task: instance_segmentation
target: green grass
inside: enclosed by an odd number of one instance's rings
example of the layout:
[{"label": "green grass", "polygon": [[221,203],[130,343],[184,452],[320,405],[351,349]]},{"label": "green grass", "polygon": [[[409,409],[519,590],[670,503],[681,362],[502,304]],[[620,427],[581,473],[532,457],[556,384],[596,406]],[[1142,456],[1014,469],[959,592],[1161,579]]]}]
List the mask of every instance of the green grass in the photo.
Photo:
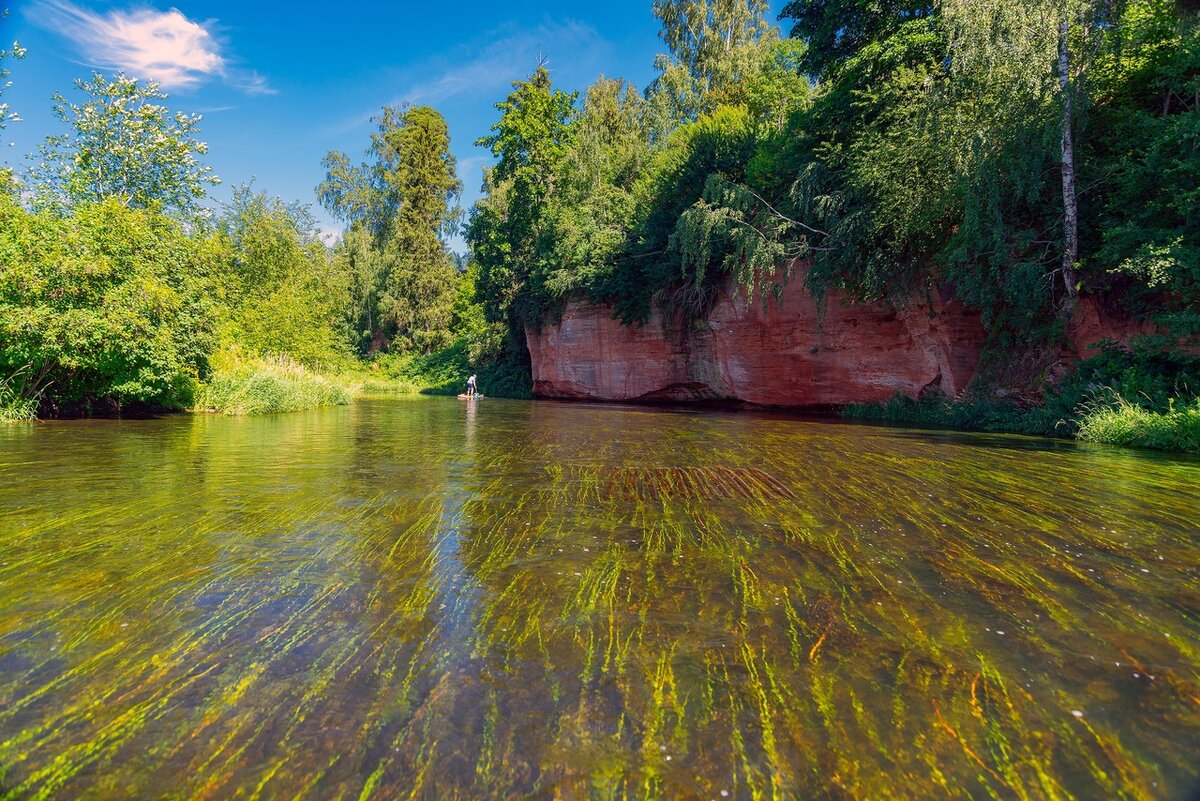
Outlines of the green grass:
[{"label": "green grass", "polygon": [[1116,406],[1099,404],[1084,413],[1079,424],[1078,438],[1086,441],[1159,450],[1194,453],[1200,452],[1200,398],[1194,400],[1191,405],[1176,405],[1173,401],[1165,412],[1149,411],[1118,396]]},{"label": "green grass", "polygon": [[1091,441],[1175,451],[1196,451],[1200,437],[1197,433],[1200,417],[1200,357],[1176,350],[1161,338],[1147,337],[1127,348],[1112,343],[1098,355],[1078,363],[1075,371],[1056,386],[1046,386],[1041,404],[1019,403],[978,387],[962,398],[952,399],[933,393],[915,399],[899,394],[884,403],[852,404],[842,410],[843,418],[870,420],[920,427],[1077,438]]},{"label": "green grass", "polygon": [[352,398],[351,387],[341,381],[314,372],[288,359],[274,359],[237,362],[216,372],[208,383],[203,385],[197,399],[197,409],[234,415],[257,414],[296,411],[321,407],[348,404]]},{"label": "green grass", "polygon": [[35,400],[23,397],[12,391],[4,381],[0,381],[0,422],[22,422],[35,420],[37,415],[37,404]]}]

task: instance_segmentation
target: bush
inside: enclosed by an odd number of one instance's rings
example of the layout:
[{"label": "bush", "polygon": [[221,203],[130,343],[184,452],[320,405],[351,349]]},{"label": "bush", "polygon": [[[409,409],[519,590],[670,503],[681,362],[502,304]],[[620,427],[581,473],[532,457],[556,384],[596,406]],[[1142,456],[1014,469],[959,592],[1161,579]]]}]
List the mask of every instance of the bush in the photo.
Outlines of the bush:
[{"label": "bush", "polygon": [[181,409],[191,404],[197,378],[203,373],[212,337],[212,316],[208,299],[194,279],[208,268],[211,254],[204,240],[192,242],[180,224],[153,210],[128,209],[115,201],[79,206],[70,218],[25,212],[14,197],[0,191],[0,376],[8,393],[49,413],[89,413],[97,407],[118,411],[130,405],[153,409]]},{"label": "bush", "polygon": [[197,405],[198,409],[234,415],[275,413],[304,410],[327,406],[348,404],[352,398],[348,388],[339,382],[313,372],[286,358],[234,363],[227,367],[217,369],[209,382],[202,386]]},{"label": "bush", "polygon": [[1178,407],[1172,401],[1165,412],[1152,412],[1118,397],[1115,406],[1099,404],[1085,412],[1079,424],[1078,437],[1085,441],[1168,451],[1195,453],[1200,452],[1200,399],[1195,399],[1191,405]]}]

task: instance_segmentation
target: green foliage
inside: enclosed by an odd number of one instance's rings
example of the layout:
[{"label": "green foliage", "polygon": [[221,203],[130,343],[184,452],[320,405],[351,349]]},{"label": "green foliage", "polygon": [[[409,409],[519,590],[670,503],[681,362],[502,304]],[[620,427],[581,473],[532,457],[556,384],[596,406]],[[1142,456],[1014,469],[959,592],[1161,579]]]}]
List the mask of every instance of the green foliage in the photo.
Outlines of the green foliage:
[{"label": "green foliage", "polygon": [[588,89],[582,108],[572,123],[573,134],[567,154],[563,161],[559,189],[548,212],[551,232],[547,238],[549,253],[535,262],[534,268],[539,274],[530,278],[552,302],[589,290],[607,277],[627,241],[627,230],[635,205],[633,188],[650,155],[648,105],[630,84],[602,77]]},{"label": "green foliage", "polygon": [[1178,16],[1173,3],[1163,0],[1146,0],[1127,4],[1118,33],[1121,38],[1111,57],[1100,66],[1100,91],[1112,95],[1096,113],[1107,180],[1104,188],[1097,257],[1129,297],[1131,309],[1180,335],[1200,335],[1200,220],[1194,211],[1200,204],[1200,15]]},{"label": "green foliage", "polygon": [[448,127],[440,113],[427,106],[403,107],[387,106],[377,120],[378,130],[372,136],[368,163],[354,168],[344,154],[332,152],[325,157],[326,179],[316,190],[324,206],[351,225],[334,259],[340,271],[350,278],[351,298],[347,313],[360,349],[376,342],[387,342],[392,349],[430,352],[445,346],[451,339],[449,324],[457,276],[454,259],[442,238],[457,227],[461,214],[457,201],[462,189],[451,150]]},{"label": "green foliage", "polygon": [[495,359],[504,352],[506,329],[502,323],[488,321],[485,308],[479,293],[479,269],[477,264],[471,263],[459,280],[454,299],[450,327],[466,345],[468,363],[478,364]]},{"label": "green foliage", "polygon": [[744,185],[731,183],[719,176],[710,176],[703,197],[682,213],[670,240],[670,248],[679,254],[684,273],[691,275],[692,289],[700,293],[713,272],[730,275],[735,286],[750,295],[757,292],[766,301],[768,294],[778,296],[789,277],[792,261],[809,253],[804,233],[795,230],[798,224],[775,211],[758,195]]},{"label": "green foliage", "polygon": [[496,106],[501,118],[492,127],[492,134],[476,143],[491,150],[498,160],[494,169],[485,177],[486,198],[475,206],[466,233],[480,270],[479,280],[489,321],[506,322],[514,333],[521,331],[524,322],[541,320],[552,306],[541,287],[545,273],[545,255],[553,250],[552,200],[560,187],[559,174],[573,138],[573,128],[569,124],[576,96],[553,89],[549,72],[540,65],[528,80],[515,82],[508,98]]},{"label": "green foliage", "polygon": [[423,353],[445,346],[451,340],[448,327],[457,276],[453,259],[441,237],[459,218],[456,200],[461,190],[446,123],[438,112],[425,105],[404,110],[397,125],[388,126],[379,150],[386,154],[384,180],[387,185],[395,187],[401,202],[393,221],[386,251],[389,262],[385,287],[380,299],[383,320],[395,327],[394,335]]},{"label": "green foliage", "polygon": [[664,294],[675,289],[675,303],[693,314],[702,310],[719,273],[720,254],[694,240],[699,227],[694,219],[682,219],[685,212],[703,198],[712,175],[728,183],[739,183],[755,145],[754,122],[744,107],[722,107],[678,128],[654,154],[633,188],[634,210],[630,244],[625,255],[615,264],[611,277],[596,289],[599,296],[614,305],[627,323],[646,319],[652,299],[664,300]]},{"label": "green foliage", "polygon": [[348,315],[349,277],[332,266],[326,249],[316,237],[314,220],[306,206],[286,203],[246,186],[235,188],[233,199],[215,225],[226,248],[225,270],[216,279],[223,303],[221,312],[223,341],[252,357],[287,357],[314,369],[346,369],[350,360],[349,333],[342,323]]},{"label": "green foliage", "polygon": [[40,404],[45,412],[129,407],[182,408],[190,404],[196,381],[206,369],[206,356],[213,344],[213,314],[199,278],[211,270],[216,254],[210,240],[191,241],[178,223],[152,211],[127,208],[115,199],[77,206],[72,217],[26,212],[10,194],[0,195],[0,378],[9,397]]},{"label": "green foliage", "polygon": [[41,149],[39,162],[30,169],[30,179],[38,205],[61,212],[82,203],[96,203],[112,198],[125,207],[146,208],[155,205],[187,215],[200,213],[199,201],[205,197],[206,187],[220,182],[199,158],[207,152],[207,145],[195,138],[202,117],[171,111],[160,102],[167,98],[156,83],[143,84],[120,73],[111,79],[95,72],[89,81],[76,80],[76,89],[86,97],[81,103],[72,103],[61,95],[55,95],[54,115],[70,129],[66,133],[48,137]]},{"label": "green foliage", "polygon": [[531,380],[527,354],[522,343],[513,343],[497,356],[481,363],[473,362],[470,357],[470,344],[464,336],[442,350],[427,354],[386,355],[376,361],[384,376],[421,387],[421,393],[450,396],[465,392],[466,380],[472,374],[476,374],[480,393],[492,397],[527,399],[531,397]]},{"label": "green foliage", "polygon": [[1078,437],[1086,441],[1167,451],[1196,453],[1200,451],[1200,398],[1187,405],[1176,406],[1173,402],[1165,412],[1152,412],[1119,397],[1117,406],[1101,405],[1086,412],[1080,422]]},{"label": "green foliage", "polygon": [[662,26],[660,34],[671,55],[660,55],[655,62],[660,74],[650,89],[651,101],[660,115],[660,121],[672,124],[694,120],[698,115],[715,110],[720,105],[745,105],[752,75],[756,77],[764,60],[763,53],[777,38],[779,30],[765,20],[769,5],[765,0],[654,0],[653,9]]},{"label": "green foliage", "polygon": [[792,0],[784,5],[780,17],[792,21],[791,36],[807,43],[804,66],[808,73],[826,80],[835,75],[842,63],[870,44],[887,39],[903,22],[932,16],[936,4],[919,0]]},{"label": "green foliage", "polygon": [[[900,394],[883,404],[854,404],[842,412],[849,419],[876,420],[915,426],[1054,436],[1078,436],[1083,439],[1173,450],[1194,448],[1185,437],[1195,424],[1193,405],[1200,403],[1200,358],[1172,349],[1170,341],[1158,336],[1136,341],[1131,349],[1108,343],[1099,354],[1080,362],[1074,371],[1056,386],[1046,387],[1042,404],[1020,403],[978,387],[963,398],[952,400],[933,392],[916,400]],[[1164,430],[1182,438],[1173,441],[1163,435]]]},{"label": "green foliage", "polygon": [[352,398],[348,388],[339,382],[314,372],[287,358],[247,361],[231,360],[219,366],[198,393],[196,408],[232,415],[261,414],[297,411],[322,407],[348,404]]},{"label": "green foliage", "polygon": [[381,375],[415,387],[428,394],[455,395],[464,391],[467,378],[473,373],[477,374],[481,392],[496,397],[529,398],[532,383],[527,349],[523,340],[512,336],[503,322],[488,321],[479,289],[479,265],[471,262],[459,280],[454,299],[451,328],[457,335],[450,345],[429,353],[378,355],[372,365]]},{"label": "green foliage", "polygon": [[459,185],[444,118],[428,107],[386,109],[372,143],[373,164],[354,174],[341,159],[323,189],[322,198],[351,222],[351,230],[333,255],[319,240],[312,212],[304,204],[286,203],[248,186],[236,187],[231,201],[211,224],[196,206],[213,177],[199,160],[206,148],[193,138],[199,118],[167,112],[159,88],[119,76],[111,81],[98,75],[79,86],[89,97],[79,106],[57,97],[56,114],[71,126],[70,133],[47,140],[42,162],[32,169],[34,212],[22,207],[22,193],[10,174],[0,174],[0,415],[25,418],[35,409],[46,415],[188,408],[202,384],[201,405],[240,412],[279,411],[345,402],[348,388],[319,374],[359,374],[353,349],[391,340],[397,350],[436,351],[454,342],[448,328],[455,323],[473,360],[495,360],[503,350],[504,332],[484,320],[473,277],[463,283],[442,237],[457,224]]}]

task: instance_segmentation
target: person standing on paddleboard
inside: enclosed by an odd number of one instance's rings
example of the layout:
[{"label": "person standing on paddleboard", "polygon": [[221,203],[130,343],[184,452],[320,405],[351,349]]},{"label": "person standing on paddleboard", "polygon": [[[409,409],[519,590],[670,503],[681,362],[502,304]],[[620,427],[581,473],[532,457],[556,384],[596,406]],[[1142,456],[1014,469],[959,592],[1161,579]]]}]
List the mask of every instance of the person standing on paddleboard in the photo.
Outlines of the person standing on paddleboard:
[{"label": "person standing on paddleboard", "polygon": [[471,374],[467,381],[467,397],[473,397],[477,394],[476,383],[476,374]]}]

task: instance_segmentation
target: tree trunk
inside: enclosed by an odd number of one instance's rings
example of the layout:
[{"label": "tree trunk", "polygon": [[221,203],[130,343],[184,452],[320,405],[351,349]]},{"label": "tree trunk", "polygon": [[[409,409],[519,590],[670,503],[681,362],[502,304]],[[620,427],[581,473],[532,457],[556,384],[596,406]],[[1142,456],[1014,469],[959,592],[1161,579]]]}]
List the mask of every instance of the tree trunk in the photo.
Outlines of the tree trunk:
[{"label": "tree trunk", "polygon": [[1064,14],[1059,25],[1059,43],[1058,74],[1062,107],[1061,166],[1064,213],[1064,235],[1062,259],[1062,275],[1067,295],[1063,310],[1068,316],[1073,309],[1078,293],[1078,281],[1075,266],[1078,261],[1078,215],[1072,120],[1073,114],[1072,88],[1070,77],[1069,22]]}]

